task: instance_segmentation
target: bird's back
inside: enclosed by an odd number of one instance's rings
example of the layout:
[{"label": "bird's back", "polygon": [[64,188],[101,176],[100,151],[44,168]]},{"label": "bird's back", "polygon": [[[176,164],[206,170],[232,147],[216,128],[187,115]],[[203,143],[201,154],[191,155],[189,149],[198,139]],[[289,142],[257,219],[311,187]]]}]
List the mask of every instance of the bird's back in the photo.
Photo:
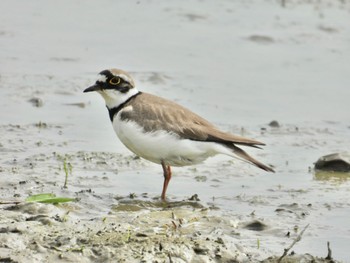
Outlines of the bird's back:
[{"label": "bird's back", "polygon": [[184,107],[172,101],[147,93],[142,93],[128,104],[132,106],[132,110],[122,111],[120,116],[121,120],[132,120],[142,126],[145,132],[151,132],[157,130],[164,130],[178,135],[182,138],[198,141],[216,142],[225,144],[229,143],[230,144],[234,143],[248,146],[265,145],[258,141],[246,138],[221,131],[208,121]]}]

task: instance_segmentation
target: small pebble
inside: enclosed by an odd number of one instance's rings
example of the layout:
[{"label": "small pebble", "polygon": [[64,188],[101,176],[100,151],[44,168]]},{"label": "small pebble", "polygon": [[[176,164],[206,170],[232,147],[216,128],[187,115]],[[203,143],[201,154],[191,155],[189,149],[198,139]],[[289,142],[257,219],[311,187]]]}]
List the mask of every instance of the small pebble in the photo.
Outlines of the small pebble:
[{"label": "small pebble", "polygon": [[272,121],[268,124],[270,127],[276,128],[279,128],[280,126],[279,122],[275,120],[274,120]]},{"label": "small pebble", "polygon": [[32,103],[33,106],[37,107],[41,107],[43,106],[43,102],[41,98],[33,97],[35,98],[30,99],[29,102]]}]

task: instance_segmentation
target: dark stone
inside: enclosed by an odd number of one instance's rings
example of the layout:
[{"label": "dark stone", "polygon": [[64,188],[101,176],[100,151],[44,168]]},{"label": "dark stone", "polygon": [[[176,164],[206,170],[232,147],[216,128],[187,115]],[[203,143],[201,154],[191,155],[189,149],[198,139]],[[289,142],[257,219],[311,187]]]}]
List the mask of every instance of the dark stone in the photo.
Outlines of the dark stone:
[{"label": "dark stone", "polygon": [[196,246],[193,248],[193,249],[195,253],[200,255],[204,255],[208,254],[209,250],[208,248],[204,248]]},{"label": "dark stone", "polygon": [[37,98],[35,97],[29,100],[29,102],[33,104],[33,106],[37,107],[41,107],[43,106],[43,102],[41,98]]},{"label": "dark stone", "polygon": [[327,171],[346,172],[350,172],[350,153],[338,153],[326,155],[319,158],[315,164],[315,169],[318,170]]},{"label": "dark stone", "polygon": [[275,120],[274,120],[272,121],[268,124],[270,127],[276,128],[279,128],[280,126],[279,122]]},{"label": "dark stone", "polygon": [[249,230],[258,231],[262,231],[266,229],[267,227],[268,226],[263,223],[257,220],[255,220],[245,225],[244,228],[245,228]]}]

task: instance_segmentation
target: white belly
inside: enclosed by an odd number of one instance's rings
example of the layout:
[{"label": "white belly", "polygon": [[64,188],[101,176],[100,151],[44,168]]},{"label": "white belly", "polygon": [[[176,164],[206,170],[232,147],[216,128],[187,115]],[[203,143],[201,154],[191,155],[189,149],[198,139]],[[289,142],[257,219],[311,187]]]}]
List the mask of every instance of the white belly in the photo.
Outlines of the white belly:
[{"label": "white belly", "polygon": [[120,121],[118,114],[113,121],[113,127],[117,135],[126,147],[137,155],[152,162],[160,164],[163,160],[167,165],[176,166],[182,166],[196,164],[205,160],[209,157],[219,153],[223,153],[228,154],[228,149],[220,144],[209,142],[202,142],[185,139],[180,139],[178,135],[161,130],[152,132],[145,133],[142,127],[135,122],[131,121]]}]

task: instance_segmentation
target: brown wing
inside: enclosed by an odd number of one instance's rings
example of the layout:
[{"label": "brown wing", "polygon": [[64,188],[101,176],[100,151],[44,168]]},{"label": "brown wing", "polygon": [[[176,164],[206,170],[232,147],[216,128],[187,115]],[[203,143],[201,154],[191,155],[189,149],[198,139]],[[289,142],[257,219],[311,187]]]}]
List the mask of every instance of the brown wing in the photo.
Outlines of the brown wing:
[{"label": "brown wing", "polygon": [[200,141],[205,141],[216,142],[230,145],[235,144],[257,147],[264,144],[258,141],[238,136],[218,130],[216,127],[206,120],[189,110],[171,101],[146,93],[142,93],[132,101],[133,111],[121,111],[121,119],[131,119],[143,127],[146,132],[150,132],[156,130],[164,130],[175,133],[182,137],[193,140]]}]

